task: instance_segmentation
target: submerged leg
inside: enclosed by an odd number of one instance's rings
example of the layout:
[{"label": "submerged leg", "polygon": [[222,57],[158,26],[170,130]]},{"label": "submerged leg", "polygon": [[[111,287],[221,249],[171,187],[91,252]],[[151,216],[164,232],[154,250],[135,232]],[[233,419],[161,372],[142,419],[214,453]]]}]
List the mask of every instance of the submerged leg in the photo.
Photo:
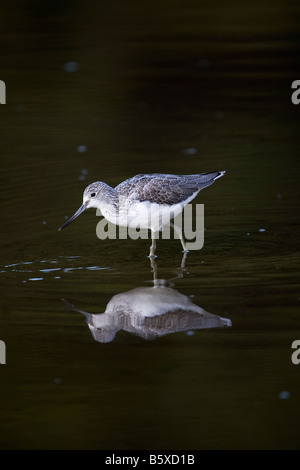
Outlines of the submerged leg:
[{"label": "submerged leg", "polygon": [[157,280],[157,265],[153,256],[150,256],[150,264],[153,274],[153,279],[154,285],[156,284]]},{"label": "submerged leg", "polygon": [[152,244],[150,248],[150,252],[149,257],[151,258],[155,256],[156,242],[156,232],[151,232]]},{"label": "submerged leg", "polygon": [[185,264],[187,257],[188,250],[184,251],[184,252],[181,264],[181,269],[184,269],[185,268]]},{"label": "submerged leg", "polygon": [[186,267],[185,265],[187,257],[188,251],[185,251],[183,254],[183,255],[180,267],[175,270],[174,272],[176,275],[176,277],[170,279],[173,280],[180,278],[183,278],[184,276],[184,272],[186,271]]},{"label": "submerged leg", "polygon": [[181,228],[172,223],[170,223],[170,224],[174,229],[178,235],[182,245],[184,252],[187,253],[188,251],[186,247],[185,242],[183,238],[182,232]]}]

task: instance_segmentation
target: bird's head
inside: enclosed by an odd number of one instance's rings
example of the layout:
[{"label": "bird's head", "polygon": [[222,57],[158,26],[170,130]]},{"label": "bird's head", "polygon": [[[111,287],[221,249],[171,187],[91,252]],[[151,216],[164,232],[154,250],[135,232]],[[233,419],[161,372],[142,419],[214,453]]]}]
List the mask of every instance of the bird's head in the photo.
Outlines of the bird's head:
[{"label": "bird's head", "polygon": [[84,191],[83,196],[83,205],[86,205],[86,209],[91,208],[97,208],[98,206],[97,204],[101,190],[101,182],[94,182],[87,186]]},{"label": "bird's head", "polygon": [[62,230],[63,229],[74,221],[81,213],[90,208],[97,208],[98,206],[97,204],[99,200],[99,196],[101,191],[101,182],[94,182],[87,186],[84,191],[83,196],[83,203],[78,210],[74,213],[72,217],[65,222],[58,230]]}]

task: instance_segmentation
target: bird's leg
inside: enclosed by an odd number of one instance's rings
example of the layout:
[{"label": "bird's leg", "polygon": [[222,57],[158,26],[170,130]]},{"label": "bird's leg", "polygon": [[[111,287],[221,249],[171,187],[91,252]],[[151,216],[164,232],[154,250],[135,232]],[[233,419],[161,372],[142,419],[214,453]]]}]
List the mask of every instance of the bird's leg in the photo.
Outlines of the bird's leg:
[{"label": "bird's leg", "polygon": [[150,264],[153,274],[153,279],[154,285],[156,284],[157,280],[157,265],[155,261],[155,259],[152,255],[150,258]]},{"label": "bird's leg", "polygon": [[184,269],[185,268],[185,264],[187,257],[188,250],[186,251],[184,251],[184,252],[181,264],[181,269]]},{"label": "bird's leg", "polygon": [[150,258],[154,258],[155,254],[156,244],[156,236],[155,232],[151,232],[152,242],[152,244],[150,248],[150,252],[149,256]]},{"label": "bird's leg", "polygon": [[186,247],[185,242],[183,237],[181,228],[172,223],[169,224],[174,228],[174,229],[178,235],[182,245],[184,252],[185,253],[189,252],[188,251]]}]

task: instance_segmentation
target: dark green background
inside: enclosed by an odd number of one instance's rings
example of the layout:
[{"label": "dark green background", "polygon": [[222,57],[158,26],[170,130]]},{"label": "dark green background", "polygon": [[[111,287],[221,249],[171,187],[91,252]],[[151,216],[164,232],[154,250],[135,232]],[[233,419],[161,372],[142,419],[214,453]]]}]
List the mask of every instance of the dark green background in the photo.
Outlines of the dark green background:
[{"label": "dark green background", "polygon": [[[300,448],[300,366],[291,364],[292,342],[300,338],[299,317],[299,193],[300,107],[291,103],[291,83],[300,77],[300,6],[292,1],[217,2],[205,1],[77,1],[10,1],[1,6],[0,32],[1,44],[0,77],[7,85],[7,104],[1,106],[0,156],[1,160],[1,293],[0,336],[7,346],[7,365],[0,365],[0,448],[5,449],[181,449]],[[98,240],[95,234],[96,218],[93,210],[81,216],[70,228],[58,233],[57,228],[80,206],[85,185],[101,179],[112,186],[137,173],[156,172],[185,174],[227,169],[226,176],[198,195],[196,202],[205,204],[205,243],[202,250],[189,253],[185,277],[173,281],[175,289],[209,312],[232,319],[231,329],[199,330],[192,337],[180,332],[149,342],[121,331],[112,344],[95,343],[82,316],[69,310],[60,299],[65,297],[79,308],[92,312],[104,312],[111,296],[141,286],[151,286],[152,273],[147,259],[149,240]],[[177,240],[158,241],[158,277],[172,279],[181,261],[181,246]],[[77,61],[80,69],[73,73],[64,72],[64,63]],[[282,390],[290,393],[289,399],[279,399]],[[78,145],[87,145],[86,153],[77,152]],[[79,179],[83,169],[89,171],[84,181]],[[192,156],[184,149],[197,149]]]}]

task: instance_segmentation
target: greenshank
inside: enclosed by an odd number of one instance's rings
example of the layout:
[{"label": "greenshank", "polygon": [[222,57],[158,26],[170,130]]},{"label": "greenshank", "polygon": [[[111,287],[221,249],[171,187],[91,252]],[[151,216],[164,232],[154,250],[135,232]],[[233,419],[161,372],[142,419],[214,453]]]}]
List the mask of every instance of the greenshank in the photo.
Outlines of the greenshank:
[{"label": "greenshank", "polygon": [[166,224],[170,224],[178,233],[184,252],[188,251],[181,230],[171,222],[183,209],[188,203],[194,199],[201,190],[211,185],[217,179],[224,175],[226,171],[215,171],[207,173],[189,175],[157,174],[141,174],[128,179],[113,188],[103,182],[94,182],[87,186],[83,194],[83,203],[70,219],[65,222],[59,229],[60,231],[76,219],[81,213],[90,208],[99,209],[104,217],[110,222],[116,225],[151,230],[152,244],[150,248],[150,257],[154,257],[157,234]]}]

